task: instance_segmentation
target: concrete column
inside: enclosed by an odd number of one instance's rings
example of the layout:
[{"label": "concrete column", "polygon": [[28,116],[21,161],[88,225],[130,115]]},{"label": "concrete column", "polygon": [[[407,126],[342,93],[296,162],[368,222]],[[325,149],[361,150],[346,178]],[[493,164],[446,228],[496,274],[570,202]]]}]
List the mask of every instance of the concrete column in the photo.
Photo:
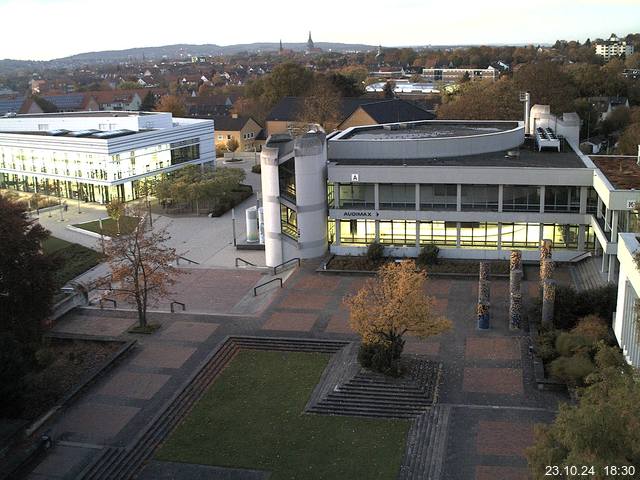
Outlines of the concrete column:
[{"label": "concrete column", "polygon": [[458,249],[461,245],[461,237],[460,239],[461,233],[461,229],[460,222],[457,222],[456,225],[456,246]]},{"label": "concrete column", "polygon": [[615,210],[612,211],[611,220],[611,243],[617,243],[618,225],[619,216],[620,212]]},{"label": "concrete column", "polygon": [[498,223],[498,233],[497,246],[497,250],[502,250],[501,240],[502,228],[502,223]]},{"label": "concrete column", "polygon": [[608,271],[607,280],[610,284],[611,283],[615,282],[616,278],[616,265],[617,259],[616,255],[609,255],[609,260]]},{"label": "concrete column", "polygon": [[377,242],[377,244],[380,240],[380,229],[379,220],[375,220],[375,242]]},{"label": "concrete column", "polygon": [[543,184],[540,188],[540,206],[539,213],[544,213],[545,203],[545,194],[546,190],[544,185]]},{"label": "concrete column", "polygon": [[335,236],[334,245],[340,245],[340,240],[341,224],[339,219],[335,219]]},{"label": "concrete column", "polygon": [[585,250],[586,248],[585,242],[586,240],[586,226],[584,225],[579,225],[578,236],[578,249],[581,250]]},{"label": "concrete column", "polygon": [[420,210],[420,184],[415,184],[415,210],[418,211]]},{"label": "concrete column", "polygon": [[334,208],[339,208],[340,202],[340,184],[336,182],[332,185],[334,185]]},{"label": "concrete column", "polygon": [[456,209],[459,213],[462,209],[461,207],[462,199],[462,186],[461,184],[457,184],[457,204]]},{"label": "concrete column", "polygon": [[278,160],[278,148],[265,146],[261,153],[261,178],[264,220],[265,252],[265,261],[267,266],[273,267],[283,262],[283,255],[281,233],[280,204],[279,193]]},{"label": "concrete column", "polygon": [[588,187],[581,187],[580,190],[580,208],[579,213],[582,214],[586,214],[587,208]]},{"label": "concrete column", "polygon": [[497,187],[499,187],[498,192],[498,212],[502,212],[503,210],[503,203],[504,189],[504,185],[501,184]]},{"label": "concrete column", "polygon": [[603,215],[602,214],[603,203],[600,197],[598,195],[597,204],[597,208],[596,217],[598,218],[602,218]]},{"label": "concrete column", "polygon": [[377,183],[375,184],[374,185],[374,206],[375,210],[379,210],[379,184]]},{"label": "concrete column", "polygon": [[605,214],[605,224],[604,228],[605,232],[610,232],[611,230],[610,225],[611,227],[611,215],[612,211],[610,209],[606,209]]},{"label": "concrete column", "polygon": [[604,253],[604,248],[603,251],[601,268],[601,272],[604,273],[606,272],[606,268],[608,260],[608,254]]},{"label": "concrete column", "polygon": [[420,223],[421,223],[418,219],[416,222],[416,239],[415,244],[416,248],[420,249]]}]

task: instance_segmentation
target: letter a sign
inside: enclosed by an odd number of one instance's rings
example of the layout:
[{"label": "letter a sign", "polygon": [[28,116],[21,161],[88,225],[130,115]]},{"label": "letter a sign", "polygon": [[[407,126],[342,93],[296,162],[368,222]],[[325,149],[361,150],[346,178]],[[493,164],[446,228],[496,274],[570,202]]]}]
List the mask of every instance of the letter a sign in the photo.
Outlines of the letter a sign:
[{"label": "letter a sign", "polygon": [[357,173],[352,173],[351,176],[351,182],[358,182],[359,180],[359,174]]}]

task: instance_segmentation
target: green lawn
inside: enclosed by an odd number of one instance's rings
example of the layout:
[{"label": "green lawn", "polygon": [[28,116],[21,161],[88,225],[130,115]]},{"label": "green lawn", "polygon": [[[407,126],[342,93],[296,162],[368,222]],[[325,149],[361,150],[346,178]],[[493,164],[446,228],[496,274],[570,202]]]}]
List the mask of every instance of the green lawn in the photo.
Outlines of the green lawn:
[{"label": "green lawn", "polygon": [[47,255],[53,257],[58,266],[54,275],[57,287],[61,287],[69,281],[88,270],[99,263],[102,257],[100,253],[89,248],[54,237],[49,237],[43,244],[43,252]]},{"label": "green lawn", "polygon": [[[138,224],[139,219],[138,217],[124,216],[120,220],[120,232],[123,234],[128,234],[134,231],[134,230]],[[110,218],[102,220],[102,224],[103,234],[107,236],[116,236],[118,231],[116,221]],[[87,230],[96,233],[100,234],[100,222],[97,220],[95,221],[72,225],[75,227]]]},{"label": "green lawn", "polygon": [[160,460],[273,471],[270,480],[354,479],[358,478],[370,480],[396,478],[402,461],[409,422],[404,420],[391,420],[302,414],[304,407],[329,359],[329,355],[306,353],[241,351],[231,362],[190,413],[162,445],[156,455]]}]

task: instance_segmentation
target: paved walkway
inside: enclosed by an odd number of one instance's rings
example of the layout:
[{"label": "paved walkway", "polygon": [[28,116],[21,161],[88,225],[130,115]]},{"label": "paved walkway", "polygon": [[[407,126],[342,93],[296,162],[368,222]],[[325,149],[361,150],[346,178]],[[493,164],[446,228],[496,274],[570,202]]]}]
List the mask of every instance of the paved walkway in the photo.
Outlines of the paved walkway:
[{"label": "paved walkway", "polygon": [[[161,330],[150,336],[139,336],[137,349],[117,367],[97,383],[52,425],[53,433],[60,442],[35,470],[30,479],[73,478],[85,466],[102,446],[127,446],[161,409],[222,339],[230,334],[346,339],[356,339],[348,324],[347,311],[341,301],[345,293],[356,291],[366,279],[361,277],[315,274],[313,264],[307,264],[293,273],[283,289],[273,293],[262,312],[254,315],[220,315],[156,314],[153,318],[162,324]],[[476,330],[474,313],[477,294],[477,281],[471,280],[429,279],[426,290],[436,298],[436,307],[455,322],[452,331],[424,342],[409,337],[405,352],[440,360],[445,368],[438,401],[452,407],[446,446],[443,479],[459,480],[510,479],[528,478],[523,450],[533,442],[533,423],[552,421],[559,399],[557,395],[538,391],[534,385],[528,349],[528,338],[520,332],[510,332],[507,327],[507,280],[493,281],[491,285],[492,309],[492,329],[487,332]],[[56,328],[61,331],[130,337],[125,331],[135,320],[132,314],[96,311],[85,315],[69,315]],[[523,282],[524,291],[531,296],[538,290],[534,278]],[[218,290],[226,296],[233,287]]]}]

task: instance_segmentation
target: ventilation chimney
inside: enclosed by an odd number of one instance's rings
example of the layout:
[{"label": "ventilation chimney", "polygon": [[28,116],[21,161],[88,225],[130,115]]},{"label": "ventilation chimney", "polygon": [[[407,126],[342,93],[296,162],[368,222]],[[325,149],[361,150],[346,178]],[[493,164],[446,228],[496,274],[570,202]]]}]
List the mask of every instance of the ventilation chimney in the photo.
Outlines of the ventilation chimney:
[{"label": "ventilation chimney", "polygon": [[524,103],[524,117],[525,135],[529,135],[531,133],[530,131],[529,120],[531,107],[530,102],[530,92],[520,92],[520,101]]}]

